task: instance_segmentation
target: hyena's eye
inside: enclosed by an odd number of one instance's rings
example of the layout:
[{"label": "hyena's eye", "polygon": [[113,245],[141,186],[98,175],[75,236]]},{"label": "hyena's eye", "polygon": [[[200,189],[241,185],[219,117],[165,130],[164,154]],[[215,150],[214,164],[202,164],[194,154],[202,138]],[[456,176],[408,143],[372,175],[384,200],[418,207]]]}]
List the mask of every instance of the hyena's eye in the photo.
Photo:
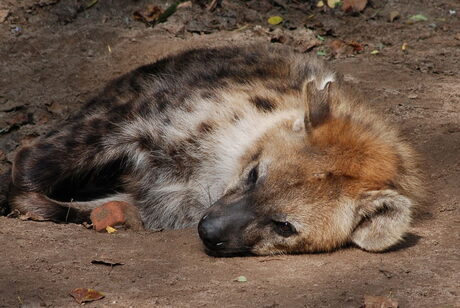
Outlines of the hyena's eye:
[{"label": "hyena's eye", "polygon": [[280,235],[284,237],[288,237],[296,233],[296,231],[293,225],[288,222],[284,221],[285,222],[277,221],[273,221],[275,231]]},{"label": "hyena's eye", "polygon": [[256,183],[258,179],[258,166],[254,166],[256,167],[252,168],[248,175],[247,182],[248,185],[252,185]]}]

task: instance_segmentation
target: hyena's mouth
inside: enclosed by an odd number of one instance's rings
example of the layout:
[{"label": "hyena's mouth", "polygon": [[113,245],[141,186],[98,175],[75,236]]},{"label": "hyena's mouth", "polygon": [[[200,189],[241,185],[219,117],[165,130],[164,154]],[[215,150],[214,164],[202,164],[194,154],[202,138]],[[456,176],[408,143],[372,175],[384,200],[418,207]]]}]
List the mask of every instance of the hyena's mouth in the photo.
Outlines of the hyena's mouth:
[{"label": "hyena's mouth", "polygon": [[256,255],[252,253],[249,248],[247,249],[235,249],[217,250],[209,249],[206,245],[205,250],[206,254],[213,257],[238,257],[253,256]]}]

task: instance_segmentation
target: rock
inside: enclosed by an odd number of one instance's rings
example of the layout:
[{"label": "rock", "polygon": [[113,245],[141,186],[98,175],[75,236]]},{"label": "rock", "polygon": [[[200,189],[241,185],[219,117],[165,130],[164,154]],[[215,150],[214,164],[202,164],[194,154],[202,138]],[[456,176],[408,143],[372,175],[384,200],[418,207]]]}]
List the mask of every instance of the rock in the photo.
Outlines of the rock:
[{"label": "rock", "polygon": [[142,221],[141,220],[137,208],[130,204],[126,202],[120,201],[112,201],[106,203],[103,205],[94,209],[91,213],[90,218],[92,222],[94,229],[99,232],[105,231],[107,226],[113,227],[116,226],[123,226],[130,229],[139,230],[143,229]]}]

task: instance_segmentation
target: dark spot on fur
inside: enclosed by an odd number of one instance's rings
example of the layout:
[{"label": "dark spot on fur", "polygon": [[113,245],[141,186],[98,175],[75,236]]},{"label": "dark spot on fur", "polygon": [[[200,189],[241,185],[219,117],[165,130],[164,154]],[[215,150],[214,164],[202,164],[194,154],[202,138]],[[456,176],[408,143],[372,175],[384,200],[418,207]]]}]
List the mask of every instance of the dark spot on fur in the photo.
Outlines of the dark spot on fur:
[{"label": "dark spot on fur", "polygon": [[163,112],[170,104],[169,97],[170,92],[167,90],[164,89],[160,90],[154,94],[154,98],[156,102],[157,109],[159,112]]},{"label": "dark spot on fur", "polygon": [[235,123],[239,121],[240,119],[240,115],[238,113],[234,113],[231,120],[233,124],[234,123]]},{"label": "dark spot on fur", "polygon": [[146,151],[152,150],[151,149],[152,145],[154,144],[149,136],[145,135],[144,135],[137,137],[137,143],[140,149]]},{"label": "dark spot on fur", "polygon": [[210,133],[214,130],[214,126],[212,122],[208,121],[207,122],[203,122],[198,125],[198,132],[201,134],[206,134]]},{"label": "dark spot on fur", "polygon": [[275,105],[274,102],[273,102],[267,98],[259,97],[261,96],[258,96],[251,98],[250,101],[255,107],[261,111],[268,112],[270,112],[275,109]]},{"label": "dark spot on fur", "polygon": [[85,144],[89,145],[92,147],[98,145],[101,139],[101,135],[95,132],[93,133],[89,133],[86,135],[84,140]]},{"label": "dark spot on fur", "polygon": [[150,99],[145,99],[140,102],[139,103],[136,109],[136,113],[140,115],[141,116],[147,116],[151,114],[152,110],[152,104]]},{"label": "dark spot on fur", "polygon": [[202,98],[207,99],[216,99],[216,95],[210,91],[206,90],[203,91],[202,90],[200,94]]},{"label": "dark spot on fur", "polygon": [[131,117],[132,117],[131,111],[132,113],[133,104],[131,101],[127,102],[127,103],[113,107],[109,112],[108,114],[108,118],[109,122],[117,123],[130,118]]}]

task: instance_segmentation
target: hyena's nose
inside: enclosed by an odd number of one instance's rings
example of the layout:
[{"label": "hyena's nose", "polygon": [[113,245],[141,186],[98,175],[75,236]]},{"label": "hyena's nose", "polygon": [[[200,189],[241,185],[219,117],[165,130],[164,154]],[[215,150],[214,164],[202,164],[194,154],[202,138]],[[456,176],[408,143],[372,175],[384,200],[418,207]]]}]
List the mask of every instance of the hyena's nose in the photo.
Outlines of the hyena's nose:
[{"label": "hyena's nose", "polygon": [[221,249],[219,248],[224,248],[225,239],[223,238],[224,232],[224,227],[221,220],[214,218],[210,218],[209,215],[205,215],[200,221],[198,227],[199,236],[207,248],[214,250]]},{"label": "hyena's nose", "polygon": [[255,215],[249,209],[246,199],[243,198],[233,203],[216,202],[213,206],[208,209],[206,213],[200,221],[198,227],[199,236],[207,248],[215,252],[224,252],[230,250],[234,251],[240,249],[243,244],[241,243],[242,235],[249,223],[255,219]]}]

